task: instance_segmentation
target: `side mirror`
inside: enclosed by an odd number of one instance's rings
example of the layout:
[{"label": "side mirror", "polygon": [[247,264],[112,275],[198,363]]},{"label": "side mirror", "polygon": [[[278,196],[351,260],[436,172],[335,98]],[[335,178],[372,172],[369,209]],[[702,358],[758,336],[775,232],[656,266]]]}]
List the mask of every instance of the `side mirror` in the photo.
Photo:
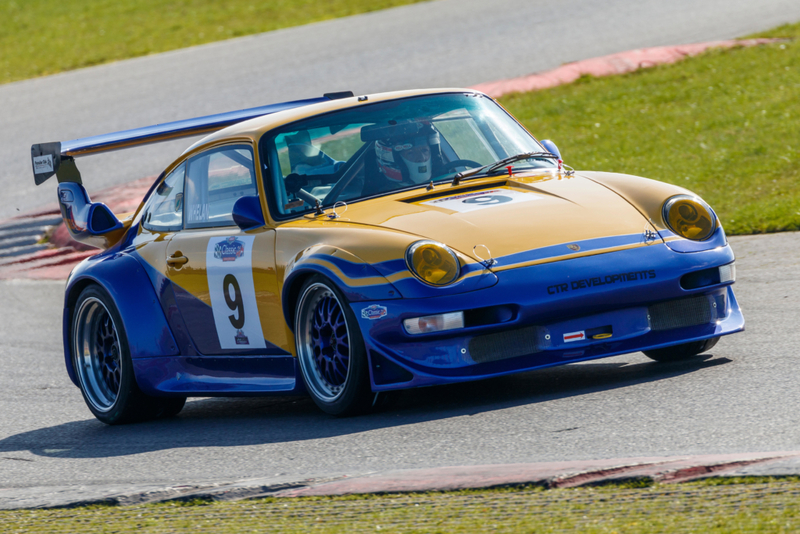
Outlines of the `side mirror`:
[{"label": "side mirror", "polygon": [[563,160],[560,152],[558,148],[554,142],[548,139],[544,140],[541,140],[540,143],[549,152],[557,156],[558,158]]},{"label": "side mirror", "polygon": [[232,217],[237,226],[244,231],[246,231],[263,226],[266,224],[262,211],[260,201],[258,196],[245,196],[238,199],[233,206]]}]

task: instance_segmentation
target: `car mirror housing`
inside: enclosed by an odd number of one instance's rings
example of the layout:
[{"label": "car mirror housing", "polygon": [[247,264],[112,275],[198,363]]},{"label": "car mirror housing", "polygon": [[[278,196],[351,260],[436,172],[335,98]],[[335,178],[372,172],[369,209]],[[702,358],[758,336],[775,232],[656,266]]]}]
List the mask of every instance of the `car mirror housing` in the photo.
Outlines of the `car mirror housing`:
[{"label": "car mirror housing", "polygon": [[63,182],[58,184],[58,192],[59,204],[63,219],[71,237],[76,241],[100,248],[105,248],[118,237],[115,232],[122,230],[124,226],[108,207],[102,203],[92,203],[83,185],[75,182]]},{"label": "car mirror housing", "polygon": [[555,155],[560,159],[563,160],[562,156],[558,148],[554,142],[548,139],[540,140],[540,144],[549,152]]},{"label": "car mirror housing", "polygon": [[250,230],[266,225],[262,211],[260,201],[258,196],[245,196],[238,199],[233,206],[232,217],[237,226],[244,231]]}]

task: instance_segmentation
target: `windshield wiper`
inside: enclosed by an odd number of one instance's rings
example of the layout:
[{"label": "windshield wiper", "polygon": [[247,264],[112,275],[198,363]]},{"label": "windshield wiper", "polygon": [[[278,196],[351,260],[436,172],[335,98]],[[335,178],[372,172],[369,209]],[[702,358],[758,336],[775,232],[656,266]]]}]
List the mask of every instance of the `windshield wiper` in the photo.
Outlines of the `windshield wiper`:
[{"label": "windshield wiper", "polygon": [[455,175],[451,184],[453,186],[459,185],[461,179],[467,178],[481,174],[490,174],[499,168],[521,160],[537,158],[544,158],[558,160],[559,157],[549,152],[531,152],[513,155],[484,166],[460,172]]}]

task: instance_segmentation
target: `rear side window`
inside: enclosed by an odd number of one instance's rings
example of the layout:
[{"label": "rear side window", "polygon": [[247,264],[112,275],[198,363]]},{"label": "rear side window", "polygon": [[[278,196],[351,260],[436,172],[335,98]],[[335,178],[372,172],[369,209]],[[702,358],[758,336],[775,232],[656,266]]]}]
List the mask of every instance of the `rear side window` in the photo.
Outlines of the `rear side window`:
[{"label": "rear side window", "polygon": [[145,207],[142,223],[145,228],[151,231],[164,232],[177,231],[181,229],[183,220],[183,193],[185,173],[185,164],[182,164],[163,180],[149,198]]},{"label": "rear side window", "polygon": [[185,228],[204,228],[234,225],[232,209],[236,201],[243,196],[254,196],[258,195],[255,177],[252,148],[238,145],[211,150],[189,160],[186,178],[186,213]]}]

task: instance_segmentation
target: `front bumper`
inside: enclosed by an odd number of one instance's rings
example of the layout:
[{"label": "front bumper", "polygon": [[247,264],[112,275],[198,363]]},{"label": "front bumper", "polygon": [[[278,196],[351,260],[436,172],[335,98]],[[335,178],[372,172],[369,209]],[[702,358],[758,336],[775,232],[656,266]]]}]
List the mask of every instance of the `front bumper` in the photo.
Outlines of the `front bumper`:
[{"label": "front bumper", "polygon": [[[735,259],[729,246],[696,253],[676,253],[662,243],[645,247],[498,272],[499,281],[495,286],[463,294],[438,297],[351,304],[360,325],[369,357],[372,388],[377,391],[466,381],[684,343],[734,333],[744,329],[744,320],[730,283],[719,283],[689,290],[681,287],[681,277],[688,273],[729,264]],[[403,327],[403,319],[465,310],[465,328],[432,334],[408,335]],[[382,313],[361,313],[368,308]]]}]

